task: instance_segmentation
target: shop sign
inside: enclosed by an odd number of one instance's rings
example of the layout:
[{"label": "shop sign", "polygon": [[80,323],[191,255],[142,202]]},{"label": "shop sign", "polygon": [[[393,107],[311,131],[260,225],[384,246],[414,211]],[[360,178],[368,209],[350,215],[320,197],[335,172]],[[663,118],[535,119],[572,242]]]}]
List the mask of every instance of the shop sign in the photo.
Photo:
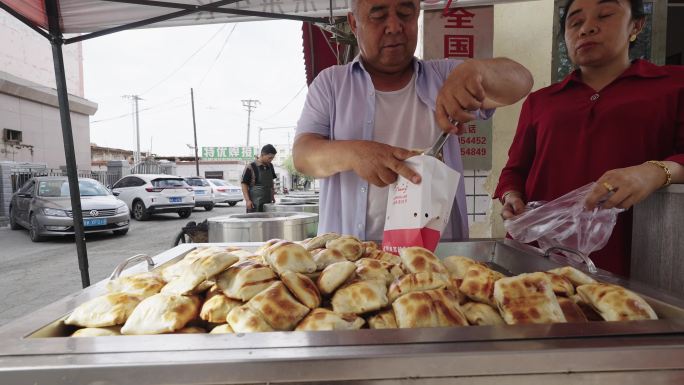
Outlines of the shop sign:
[{"label": "shop sign", "polygon": [[[493,54],[493,6],[479,7],[451,8],[425,11],[424,18],[424,34],[423,39],[425,59],[435,59],[448,58],[452,59],[491,58]],[[491,170],[492,158],[492,125],[491,120],[470,122],[466,127],[464,134],[459,137],[462,158],[465,169],[474,170]]]},{"label": "shop sign", "polygon": [[202,160],[215,161],[253,161],[258,153],[257,147],[202,147],[201,158]]}]

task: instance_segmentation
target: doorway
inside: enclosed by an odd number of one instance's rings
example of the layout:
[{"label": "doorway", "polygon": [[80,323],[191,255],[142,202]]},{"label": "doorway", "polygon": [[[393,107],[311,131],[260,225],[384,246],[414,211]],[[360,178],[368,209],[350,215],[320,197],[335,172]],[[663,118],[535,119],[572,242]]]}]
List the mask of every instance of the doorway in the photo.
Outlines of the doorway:
[{"label": "doorway", "polygon": [[680,1],[678,2],[670,1],[668,6],[667,25],[666,48],[666,64],[675,65],[684,65],[684,2]]}]

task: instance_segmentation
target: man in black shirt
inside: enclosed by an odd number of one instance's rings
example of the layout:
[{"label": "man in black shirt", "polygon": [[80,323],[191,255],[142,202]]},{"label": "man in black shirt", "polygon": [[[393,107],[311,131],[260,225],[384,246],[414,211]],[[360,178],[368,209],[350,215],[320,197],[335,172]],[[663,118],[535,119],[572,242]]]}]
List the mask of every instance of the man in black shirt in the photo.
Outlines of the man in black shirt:
[{"label": "man in black shirt", "polygon": [[274,181],[277,177],[272,162],[277,152],[273,145],[269,144],[262,147],[260,155],[255,162],[253,162],[246,166],[243,172],[241,184],[243,194],[246,204],[247,212],[264,212],[264,203],[270,203],[275,202],[275,194]]}]

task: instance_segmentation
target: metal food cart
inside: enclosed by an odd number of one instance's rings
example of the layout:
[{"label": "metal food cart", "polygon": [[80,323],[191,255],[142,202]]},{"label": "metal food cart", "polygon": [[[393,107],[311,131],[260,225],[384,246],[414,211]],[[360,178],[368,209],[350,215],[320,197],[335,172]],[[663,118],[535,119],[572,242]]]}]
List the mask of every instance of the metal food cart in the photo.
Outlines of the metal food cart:
[{"label": "metal food cart", "polygon": [[[599,280],[622,285],[642,295],[656,311],[660,319],[655,321],[612,322],[503,326],[480,326],[421,329],[369,330],[318,332],[283,332],[236,334],[190,334],[75,338],[65,337],[72,331],[62,321],[76,306],[105,292],[105,280],[0,328],[0,384],[241,384],[245,383],[394,384],[525,384],[541,383],[642,384],[684,384],[684,301],[653,288],[600,271],[592,276]],[[437,256],[462,255],[475,258],[510,274],[545,270],[569,263],[564,257],[553,255],[547,258],[537,249],[508,239],[439,244]],[[158,268],[178,260],[197,245],[183,244],[152,258]],[[146,266],[142,264],[128,269],[126,273],[145,271]],[[259,243],[234,244],[246,249],[258,247]]]}]

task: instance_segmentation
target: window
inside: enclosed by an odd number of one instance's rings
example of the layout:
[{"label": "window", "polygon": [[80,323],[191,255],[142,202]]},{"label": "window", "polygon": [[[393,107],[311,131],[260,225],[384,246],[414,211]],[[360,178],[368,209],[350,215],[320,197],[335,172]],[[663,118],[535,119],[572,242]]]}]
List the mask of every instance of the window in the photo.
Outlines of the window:
[{"label": "window", "polygon": [[188,178],[184,180],[191,186],[200,187],[205,187],[209,186],[209,184],[206,180],[198,178]]},{"label": "window", "polygon": [[17,130],[12,130],[4,127],[3,132],[3,139],[5,142],[20,143],[22,142],[22,132]]},{"label": "window", "polygon": [[132,178],[124,178],[116,182],[112,187],[113,189],[127,187],[129,186],[129,183]]},{"label": "window", "polygon": [[152,185],[156,188],[179,188],[188,187],[184,180],[180,179],[164,178],[159,178],[151,181]]},{"label": "window", "polygon": [[205,171],[205,178],[210,179],[223,179],[223,171]]},{"label": "window", "polygon": [[225,181],[218,179],[211,179],[211,182],[217,186],[228,186],[228,185]]},{"label": "window", "polygon": [[139,178],[135,177],[131,177],[130,180],[127,185],[129,187],[136,187],[143,186],[147,183],[145,181]]},{"label": "window", "polygon": [[35,183],[33,179],[31,179],[23,185],[19,192],[19,193],[26,194],[32,194]]}]

